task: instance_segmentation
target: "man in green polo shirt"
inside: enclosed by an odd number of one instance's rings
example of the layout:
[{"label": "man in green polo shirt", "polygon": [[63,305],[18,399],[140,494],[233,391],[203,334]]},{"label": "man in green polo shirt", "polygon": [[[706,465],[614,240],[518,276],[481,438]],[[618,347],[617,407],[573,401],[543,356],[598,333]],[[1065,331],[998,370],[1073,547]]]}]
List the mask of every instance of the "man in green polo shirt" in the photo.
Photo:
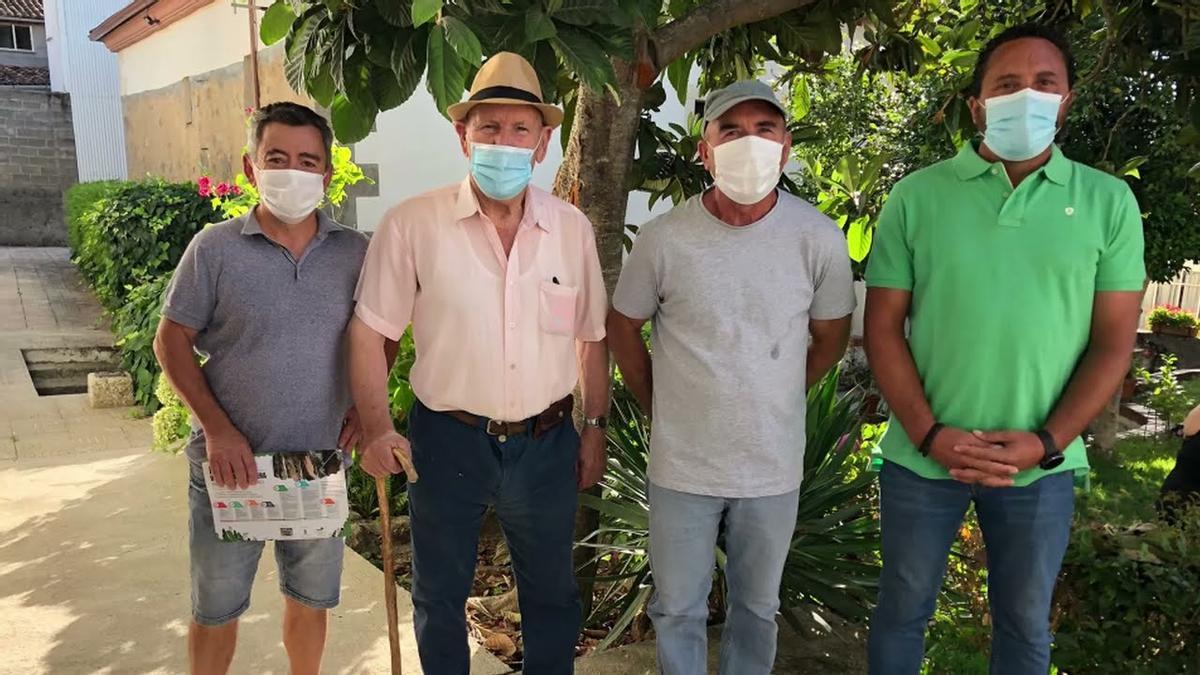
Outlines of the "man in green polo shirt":
[{"label": "man in green polo shirt", "polygon": [[882,444],[881,494],[883,571],[869,639],[870,673],[914,675],[921,668],[925,629],[932,614],[951,545],[969,505],[973,502],[987,546],[989,596],[993,628],[991,673],[1006,675],[1046,675],[1050,661],[1049,609],[1055,580],[1068,542],[1073,510],[1073,473],[1089,466],[1080,434],[1115,391],[1130,363],[1145,273],[1140,212],[1130,189],[1121,180],[1066,158],[1052,142],[1073,98],[1074,64],[1067,44],[1059,35],[1036,25],[1012,27],[989,43],[978,59],[969,103],[983,140],[966,144],[956,157],[912,174],[896,185],[881,215],[867,275],[865,345],[870,364],[894,416]]}]

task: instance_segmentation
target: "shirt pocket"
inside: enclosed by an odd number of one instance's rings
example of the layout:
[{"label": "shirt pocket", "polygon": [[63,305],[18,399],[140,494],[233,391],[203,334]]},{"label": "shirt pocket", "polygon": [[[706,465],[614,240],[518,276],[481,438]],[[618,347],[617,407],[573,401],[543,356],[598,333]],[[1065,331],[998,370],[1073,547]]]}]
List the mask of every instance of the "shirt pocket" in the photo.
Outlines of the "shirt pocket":
[{"label": "shirt pocket", "polygon": [[575,318],[578,289],[551,282],[542,281],[540,286],[539,299],[539,320],[542,331],[549,334],[572,337],[575,335]]}]

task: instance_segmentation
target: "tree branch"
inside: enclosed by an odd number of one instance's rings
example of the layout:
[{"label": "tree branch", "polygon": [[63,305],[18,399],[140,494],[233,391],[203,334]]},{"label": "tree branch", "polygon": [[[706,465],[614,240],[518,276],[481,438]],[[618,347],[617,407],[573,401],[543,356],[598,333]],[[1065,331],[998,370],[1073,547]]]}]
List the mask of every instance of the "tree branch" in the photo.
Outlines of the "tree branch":
[{"label": "tree branch", "polygon": [[656,49],[655,67],[659,70],[716,35],[737,26],[769,19],[790,11],[812,4],[816,0],[715,0],[696,7],[682,16],[658,29],[652,39]]}]

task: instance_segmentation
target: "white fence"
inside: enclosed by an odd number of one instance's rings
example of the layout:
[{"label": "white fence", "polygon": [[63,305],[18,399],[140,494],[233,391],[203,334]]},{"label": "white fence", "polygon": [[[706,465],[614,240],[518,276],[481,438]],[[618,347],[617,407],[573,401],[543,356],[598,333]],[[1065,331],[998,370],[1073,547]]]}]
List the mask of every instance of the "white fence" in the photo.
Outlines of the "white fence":
[{"label": "white fence", "polygon": [[1146,319],[1150,311],[1156,306],[1165,305],[1177,306],[1200,316],[1200,265],[1194,263],[1185,268],[1173,281],[1162,283],[1151,283],[1144,296],[1142,308],[1142,325],[1146,328]]}]

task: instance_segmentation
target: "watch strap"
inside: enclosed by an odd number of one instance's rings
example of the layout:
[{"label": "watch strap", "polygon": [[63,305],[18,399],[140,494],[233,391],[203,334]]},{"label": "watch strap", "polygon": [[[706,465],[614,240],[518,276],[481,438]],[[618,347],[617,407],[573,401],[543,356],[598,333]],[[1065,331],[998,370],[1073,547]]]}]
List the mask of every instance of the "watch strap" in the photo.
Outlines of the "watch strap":
[{"label": "watch strap", "polygon": [[918,449],[919,453],[923,456],[928,456],[931,450],[936,437],[946,426],[942,423],[936,421],[927,433]]}]

